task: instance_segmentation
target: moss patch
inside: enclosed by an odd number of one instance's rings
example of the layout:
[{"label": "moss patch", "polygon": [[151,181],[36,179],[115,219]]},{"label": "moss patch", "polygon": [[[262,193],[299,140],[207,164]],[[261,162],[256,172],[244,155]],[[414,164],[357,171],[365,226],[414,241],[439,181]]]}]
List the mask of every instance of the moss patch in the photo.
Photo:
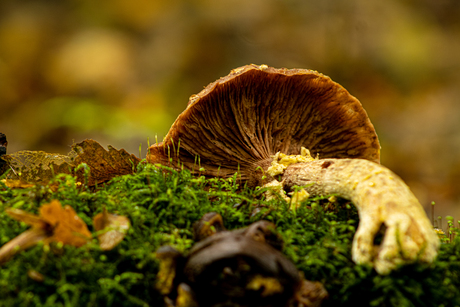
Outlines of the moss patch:
[{"label": "moss patch", "polygon": [[[354,207],[347,201],[335,198],[310,198],[295,210],[289,210],[289,204],[282,200],[261,201],[262,189],[250,189],[240,185],[237,176],[226,180],[191,176],[188,171],[177,172],[169,168],[140,164],[135,174],[118,177],[94,191],[77,185],[73,176],[60,175],[48,186],[36,186],[25,189],[10,189],[0,182],[0,245],[4,244],[28,228],[24,223],[17,222],[4,213],[6,207],[11,207],[37,213],[40,206],[54,199],[73,208],[95,234],[91,219],[106,206],[107,211],[128,217],[132,226],[124,240],[111,251],[102,251],[95,236],[91,243],[79,248],[54,244],[49,246],[39,245],[17,255],[0,268],[0,306],[161,306],[161,297],[154,287],[158,264],[153,254],[159,246],[169,244],[185,252],[193,245],[192,224],[211,210],[221,214],[228,229],[240,228],[263,218],[274,222],[285,241],[284,253],[303,271],[307,279],[323,282],[331,297],[323,305],[330,306],[348,304],[378,306],[460,306],[460,241],[458,236],[452,243],[442,245],[438,259],[432,264],[414,264],[403,267],[386,276],[380,276],[371,268],[354,264],[351,259],[351,244],[358,222],[358,215]],[[59,187],[55,191],[50,188],[54,183]]]}]

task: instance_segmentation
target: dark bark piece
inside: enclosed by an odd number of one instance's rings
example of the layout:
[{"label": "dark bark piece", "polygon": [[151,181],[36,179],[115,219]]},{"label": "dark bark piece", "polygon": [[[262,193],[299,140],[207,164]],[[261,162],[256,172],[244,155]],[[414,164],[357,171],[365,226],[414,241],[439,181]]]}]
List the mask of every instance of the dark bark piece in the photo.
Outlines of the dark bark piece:
[{"label": "dark bark piece", "polygon": [[7,151],[7,146],[8,144],[7,139],[5,134],[1,133],[0,134],[0,175],[1,175],[6,171],[7,167],[6,160],[5,162],[2,158],[2,156],[6,155]]},{"label": "dark bark piece", "polygon": [[[156,287],[165,297],[166,306],[233,306],[237,307],[250,306],[274,306],[295,307],[320,306],[322,301],[329,295],[321,283],[305,280],[294,264],[281,253],[283,238],[277,233],[275,224],[262,220],[254,223],[245,228],[229,231],[225,230],[221,214],[214,212],[208,212],[194,226],[195,237],[203,238],[192,247],[187,257],[183,257],[178,251],[169,246],[163,246],[156,252],[156,256],[160,261],[160,269],[157,277],[158,281]],[[208,231],[210,227],[216,227],[215,231]]]},{"label": "dark bark piece", "polygon": [[[205,238],[194,245],[187,258],[183,270],[185,280],[190,286],[198,302],[207,302],[202,306],[220,306],[225,303],[234,306],[319,306],[327,296],[327,292],[321,284],[305,280],[293,264],[280,251],[283,245],[282,237],[276,233],[276,227],[273,223],[263,220],[254,223],[245,228],[229,231],[221,230]],[[222,217],[218,214],[213,212],[206,215],[200,220],[202,227],[206,221],[222,226]]]}]

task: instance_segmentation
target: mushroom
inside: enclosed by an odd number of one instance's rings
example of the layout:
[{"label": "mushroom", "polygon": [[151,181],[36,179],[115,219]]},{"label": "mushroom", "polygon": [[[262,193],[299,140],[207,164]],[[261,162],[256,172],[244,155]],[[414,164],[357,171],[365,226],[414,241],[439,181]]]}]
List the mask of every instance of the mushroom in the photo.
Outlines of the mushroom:
[{"label": "mushroom", "polygon": [[[399,265],[417,260],[432,262],[436,256],[440,243],[422,206],[401,178],[388,169],[380,165],[380,145],[374,128],[360,102],[343,88],[328,77],[312,70],[296,69],[277,69],[266,66],[247,65],[231,71],[229,75],[210,84],[199,93],[191,96],[187,108],[179,115],[163,141],[150,147],[147,156],[147,162],[165,164],[180,169],[184,168],[206,176],[230,177],[237,173],[239,178],[251,186],[264,186],[293,191],[300,186],[310,195],[326,195],[333,194],[352,201],[359,210],[360,223],[352,244],[352,257],[356,263],[373,265],[378,273],[386,274]],[[376,244],[375,237],[384,230],[383,242]]]},{"label": "mushroom", "polygon": [[156,255],[160,262],[160,269],[158,275],[156,287],[165,297],[165,301],[168,306],[264,306],[307,307],[320,306],[322,302],[328,295],[322,283],[307,281],[291,262],[280,251],[283,241],[280,235],[276,233],[274,224],[267,221],[258,221],[245,228],[229,231],[224,228],[222,217],[214,212],[210,212],[194,225],[194,236],[202,239],[194,245],[186,257],[181,254],[170,246],[163,246],[157,250]]}]

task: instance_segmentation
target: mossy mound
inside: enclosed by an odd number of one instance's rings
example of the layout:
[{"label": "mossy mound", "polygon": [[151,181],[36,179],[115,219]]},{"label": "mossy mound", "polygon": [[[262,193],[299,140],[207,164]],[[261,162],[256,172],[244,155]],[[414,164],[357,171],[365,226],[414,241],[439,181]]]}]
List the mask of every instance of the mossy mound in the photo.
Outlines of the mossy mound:
[{"label": "mossy mound", "polygon": [[0,245],[4,244],[28,228],[26,224],[15,221],[4,213],[5,208],[12,207],[36,213],[40,206],[54,199],[73,208],[95,234],[91,219],[105,207],[110,212],[129,217],[131,227],[125,239],[111,251],[101,251],[95,236],[91,243],[79,248],[60,244],[39,245],[18,254],[0,268],[0,306],[161,306],[162,298],[154,286],[159,263],[154,254],[158,247],[169,243],[185,253],[193,244],[192,225],[205,213],[213,211],[221,214],[228,229],[240,228],[263,218],[274,222],[285,241],[284,253],[304,272],[306,279],[323,282],[330,296],[323,306],[351,305],[362,306],[460,306],[460,238],[442,246],[438,259],[432,264],[414,264],[402,267],[387,276],[380,276],[372,268],[353,264],[350,255],[352,239],[358,223],[358,214],[351,204],[342,199],[311,198],[295,211],[289,210],[289,204],[281,200],[262,201],[260,195],[263,191],[240,186],[237,176],[226,180],[191,176],[187,171],[178,172],[164,167],[140,164],[135,174],[115,178],[108,185],[92,190],[77,185],[73,176],[60,175],[48,186],[36,186],[25,189],[10,189],[0,182]]}]

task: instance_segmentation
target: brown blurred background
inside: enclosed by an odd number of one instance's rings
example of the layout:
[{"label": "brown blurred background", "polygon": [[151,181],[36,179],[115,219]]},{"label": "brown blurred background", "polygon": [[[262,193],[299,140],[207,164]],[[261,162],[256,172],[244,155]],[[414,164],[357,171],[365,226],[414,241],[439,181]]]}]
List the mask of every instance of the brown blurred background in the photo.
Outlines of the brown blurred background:
[{"label": "brown blurred background", "polygon": [[8,136],[10,153],[19,150],[43,150],[48,152],[67,153],[71,144],[89,138],[138,154],[145,156],[148,141],[161,140],[178,114],[185,108],[189,96],[200,91],[205,85],[226,74],[233,68],[251,63],[290,68],[308,68],[320,71],[341,84],[362,102],[378,132],[382,148],[382,163],[405,179],[427,210],[432,200],[437,203],[436,215],[451,215],[460,220],[460,30],[460,0],[394,0],[380,1],[358,0],[133,0],[38,0],[30,1],[1,0],[0,5],[0,131]]}]

